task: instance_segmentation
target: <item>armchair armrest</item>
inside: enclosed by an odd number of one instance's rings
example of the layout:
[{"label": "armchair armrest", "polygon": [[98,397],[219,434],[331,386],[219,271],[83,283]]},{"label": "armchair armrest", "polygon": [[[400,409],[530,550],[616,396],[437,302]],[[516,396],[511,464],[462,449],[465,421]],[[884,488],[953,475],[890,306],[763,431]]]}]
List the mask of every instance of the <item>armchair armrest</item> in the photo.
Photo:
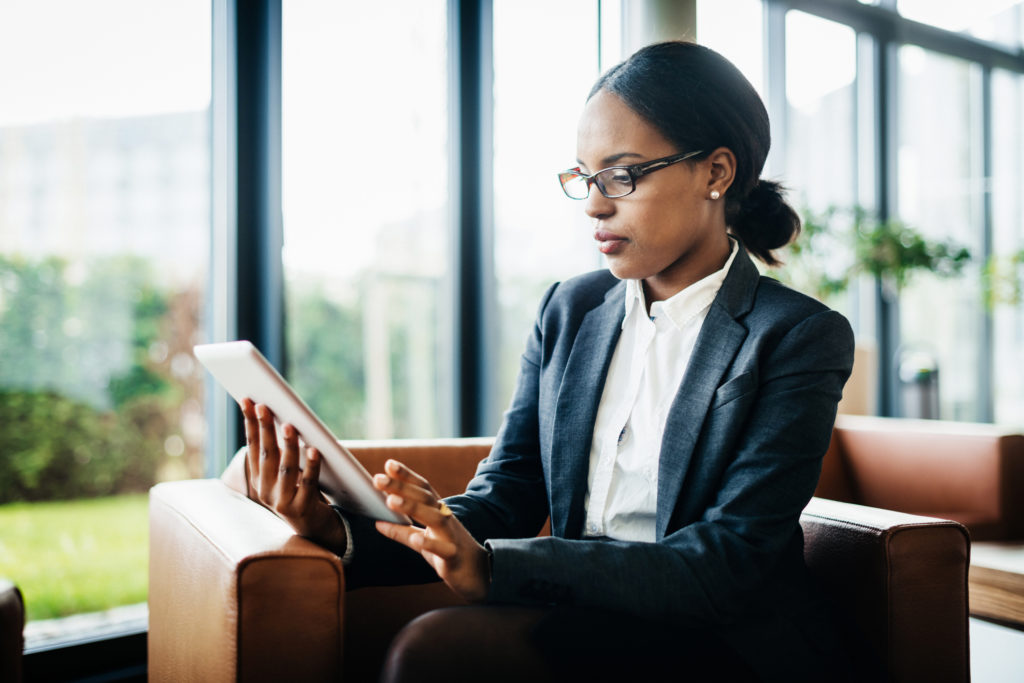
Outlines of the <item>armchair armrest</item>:
[{"label": "armchair armrest", "polygon": [[25,612],[23,599],[20,591],[13,583],[6,579],[0,577],[0,680],[16,683],[22,679],[22,658],[24,646],[24,637],[23,632],[25,621]]},{"label": "armchair armrest", "polygon": [[913,681],[958,682],[969,681],[968,610],[967,580],[970,545],[967,530],[957,522],[890,511],[813,497],[800,518],[805,537],[805,560],[810,572],[841,613],[855,625],[865,641],[870,657],[882,667],[891,683],[909,683]]},{"label": "armchair armrest", "polygon": [[153,681],[340,680],[344,593],[344,576],[338,556],[295,534],[284,521],[215,479],[158,484],[150,493],[149,675]]},{"label": "armchair armrest", "polygon": [[[360,589],[346,594],[343,569],[338,556],[295,534],[288,524],[247,496],[243,451],[238,452],[219,480],[199,480],[158,484],[150,493],[150,589],[149,672],[152,681],[321,680],[374,680],[391,638],[409,621],[429,609],[463,603],[443,584]],[[397,458],[425,476],[442,496],[460,493],[492,446],[493,438],[386,441],[350,441],[345,443],[368,471],[381,471],[386,458]]]}]

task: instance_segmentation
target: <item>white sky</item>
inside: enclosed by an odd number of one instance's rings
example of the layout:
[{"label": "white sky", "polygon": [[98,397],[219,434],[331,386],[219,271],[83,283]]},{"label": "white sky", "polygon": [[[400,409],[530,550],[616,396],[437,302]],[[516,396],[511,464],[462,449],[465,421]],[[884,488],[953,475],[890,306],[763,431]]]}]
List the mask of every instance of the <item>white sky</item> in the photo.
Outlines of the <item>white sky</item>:
[{"label": "white sky", "polygon": [[198,110],[207,107],[210,99],[210,0],[0,0],[0,125],[15,125],[82,117],[115,117]]}]

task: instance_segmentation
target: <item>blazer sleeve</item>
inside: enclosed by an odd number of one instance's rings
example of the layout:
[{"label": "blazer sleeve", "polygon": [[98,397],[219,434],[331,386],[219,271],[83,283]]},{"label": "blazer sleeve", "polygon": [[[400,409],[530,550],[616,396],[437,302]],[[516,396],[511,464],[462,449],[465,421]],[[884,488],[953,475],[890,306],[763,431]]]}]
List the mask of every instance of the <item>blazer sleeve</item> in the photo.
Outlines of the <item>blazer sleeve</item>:
[{"label": "blazer sleeve", "polygon": [[713,453],[723,464],[719,471],[704,472],[702,481],[687,482],[685,495],[705,496],[707,501],[698,517],[670,526],[665,537],[656,543],[575,540],[556,538],[504,539],[493,537],[488,542],[494,557],[489,601],[525,604],[563,604],[610,609],[654,619],[671,619],[681,627],[733,621],[773,584],[778,574],[794,569],[786,560],[802,561],[799,515],[813,494],[843,388],[852,366],[853,336],[846,319],[825,309],[803,318],[751,364],[756,378],[751,390],[720,397],[708,414],[702,427],[699,458]]}]

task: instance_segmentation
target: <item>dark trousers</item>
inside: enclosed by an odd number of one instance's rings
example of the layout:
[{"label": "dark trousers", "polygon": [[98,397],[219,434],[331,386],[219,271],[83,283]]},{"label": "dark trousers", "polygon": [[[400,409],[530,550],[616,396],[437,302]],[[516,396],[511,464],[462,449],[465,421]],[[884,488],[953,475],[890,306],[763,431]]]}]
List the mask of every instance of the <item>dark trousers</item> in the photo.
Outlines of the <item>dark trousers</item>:
[{"label": "dark trousers", "polygon": [[756,676],[725,643],[707,630],[685,630],[605,611],[573,608],[529,608],[505,606],[470,606],[435,610],[415,619],[397,635],[389,651],[382,677],[384,683],[487,681],[578,681],[587,682],[651,680],[738,683],[757,680]]}]

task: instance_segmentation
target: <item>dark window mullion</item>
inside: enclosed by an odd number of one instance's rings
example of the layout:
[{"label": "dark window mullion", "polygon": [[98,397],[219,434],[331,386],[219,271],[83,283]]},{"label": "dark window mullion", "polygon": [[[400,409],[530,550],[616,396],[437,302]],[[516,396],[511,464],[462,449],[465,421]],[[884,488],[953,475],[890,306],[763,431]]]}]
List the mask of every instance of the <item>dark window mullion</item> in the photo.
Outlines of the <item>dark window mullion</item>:
[{"label": "dark window mullion", "polygon": [[[281,0],[213,0],[212,168],[214,188],[212,206],[213,239],[209,302],[212,340],[250,339],[277,368],[284,368],[284,332],[281,199]],[[211,383],[207,393],[210,436],[206,467],[208,476],[218,476],[232,453],[245,439],[233,400]]]},{"label": "dark window mullion", "polygon": [[454,230],[455,300],[454,382],[457,420],[456,432],[460,437],[493,434],[497,425],[490,424],[494,398],[496,333],[497,315],[494,291],[493,240],[493,115],[492,0],[449,0],[450,173],[452,193],[452,214]]},{"label": "dark window mullion", "polygon": [[[876,184],[877,207],[879,218],[884,221],[897,216],[899,127],[898,86],[898,47],[887,34],[876,35],[875,74],[876,159],[879,163]],[[876,327],[878,336],[879,414],[883,416],[898,416],[900,412],[898,395],[897,370],[900,334],[899,300],[895,292],[889,292],[880,280],[876,282]]]},{"label": "dark window mullion", "polygon": [[[984,68],[981,75],[981,125],[980,137],[977,141],[981,149],[981,194],[982,252],[975,262],[983,269],[994,252],[993,199],[992,195],[993,183],[993,103],[992,68]],[[994,371],[995,341],[994,319],[989,307],[983,306],[980,313],[981,335],[978,361],[979,365],[977,377],[978,407],[976,419],[985,422],[995,421]]]}]

